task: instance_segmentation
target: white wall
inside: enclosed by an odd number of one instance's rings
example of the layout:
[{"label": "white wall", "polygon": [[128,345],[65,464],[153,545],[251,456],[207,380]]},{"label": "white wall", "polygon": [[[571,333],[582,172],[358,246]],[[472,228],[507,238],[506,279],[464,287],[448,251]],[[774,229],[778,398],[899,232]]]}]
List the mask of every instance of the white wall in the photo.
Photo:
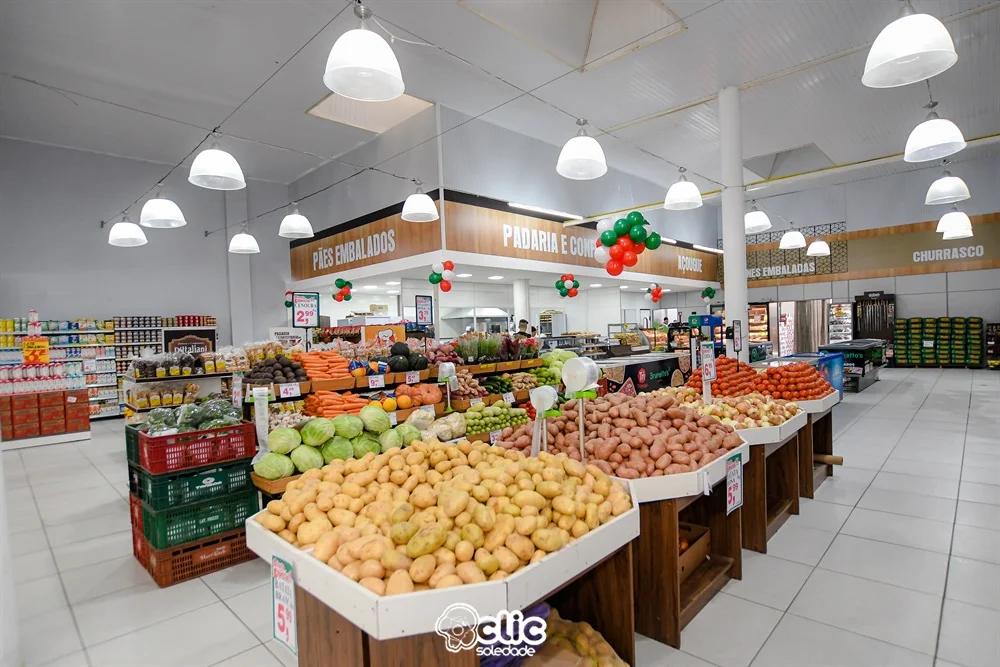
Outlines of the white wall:
[{"label": "white wall", "polygon": [[337,320],[346,318],[351,312],[367,312],[371,304],[380,304],[388,306],[388,317],[400,318],[398,306],[398,295],[374,294],[367,294],[359,290],[356,285],[349,302],[336,302],[333,298],[333,294],[328,291],[320,291],[320,297],[321,301],[320,306],[321,315],[330,317],[331,326],[337,326]]}]

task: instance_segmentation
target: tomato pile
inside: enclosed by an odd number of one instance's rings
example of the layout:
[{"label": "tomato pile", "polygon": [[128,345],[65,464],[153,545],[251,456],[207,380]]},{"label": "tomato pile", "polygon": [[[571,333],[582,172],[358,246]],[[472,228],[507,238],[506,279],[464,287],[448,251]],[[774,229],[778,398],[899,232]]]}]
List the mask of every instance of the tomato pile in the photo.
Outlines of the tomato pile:
[{"label": "tomato pile", "polygon": [[[757,373],[748,365],[726,356],[722,356],[715,359],[717,379],[711,382],[712,394],[718,396],[740,396],[750,393],[754,390],[754,383]],[[702,372],[700,368],[693,372],[687,383],[688,388],[702,389]]]},{"label": "tomato pile", "polygon": [[816,368],[804,362],[796,362],[784,366],[768,368],[766,372],[758,375],[753,384],[753,390],[771,397],[789,400],[816,400],[824,397],[833,392],[832,386],[821,376]]}]

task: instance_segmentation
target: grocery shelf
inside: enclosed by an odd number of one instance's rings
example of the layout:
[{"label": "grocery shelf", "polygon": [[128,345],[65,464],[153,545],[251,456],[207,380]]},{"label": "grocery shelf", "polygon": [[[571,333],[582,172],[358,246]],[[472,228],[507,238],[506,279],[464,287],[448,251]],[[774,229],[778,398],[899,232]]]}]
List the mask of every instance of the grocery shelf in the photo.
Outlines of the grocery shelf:
[{"label": "grocery shelf", "polygon": [[51,349],[79,348],[90,347],[103,347],[112,346],[112,343],[93,343],[89,344],[75,344],[53,345],[48,346]]},{"label": "grocery shelf", "polygon": [[183,330],[196,329],[215,329],[218,327],[215,325],[191,325],[187,326],[165,327],[160,327],[160,329],[167,331]]},{"label": "grocery shelf", "polygon": [[112,345],[117,347],[132,346],[151,346],[155,345],[162,346],[164,343],[157,341],[149,341],[145,342],[133,342],[125,343],[117,342]]},{"label": "grocery shelf", "polygon": [[94,415],[90,415],[89,418],[92,421],[97,419],[118,418],[122,416],[120,412]]},{"label": "grocery shelf", "polygon": [[[106,334],[115,332],[114,328],[110,330],[106,329],[78,329],[76,330],[44,331],[40,332],[40,335],[53,335],[76,334],[82,334],[101,333]],[[27,335],[26,332],[14,332],[23,335]]]},{"label": "grocery shelf", "polygon": [[214,378],[231,377],[234,372],[226,372],[222,373],[215,373],[207,374],[207,373],[187,375],[148,378],[127,378],[136,383],[150,383],[170,381],[188,381],[200,378]]},{"label": "grocery shelf", "polygon": [[102,384],[88,384],[87,386],[88,388],[111,387],[116,387],[118,383],[104,383]]},{"label": "grocery shelf", "polygon": [[117,394],[113,396],[101,397],[89,397],[89,401],[91,402],[104,401],[113,400],[117,402],[118,398]]},{"label": "grocery shelf", "polygon": [[121,327],[114,330],[115,331],[157,331],[162,329],[162,327]]}]

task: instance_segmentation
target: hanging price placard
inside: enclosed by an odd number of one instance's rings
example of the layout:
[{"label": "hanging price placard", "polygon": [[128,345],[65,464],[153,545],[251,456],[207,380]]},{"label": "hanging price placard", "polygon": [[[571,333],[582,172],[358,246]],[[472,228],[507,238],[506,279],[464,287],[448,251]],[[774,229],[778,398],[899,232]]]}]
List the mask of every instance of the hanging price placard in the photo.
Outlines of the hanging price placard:
[{"label": "hanging price placard", "polygon": [[727,494],[726,507],[727,515],[743,505],[743,474],[742,453],[737,453],[726,459],[726,488]]},{"label": "hanging price placard", "polygon": [[233,374],[231,397],[233,405],[239,407],[243,404],[243,372],[240,371]]},{"label": "hanging price placard", "polygon": [[503,401],[507,403],[512,405],[516,400],[515,395],[511,392],[505,392],[503,395]]},{"label": "hanging price placard", "polygon": [[295,611],[295,596],[292,564],[276,556],[272,556],[272,565],[273,637],[287,647],[292,653],[297,653],[297,637]]},{"label": "hanging price placard", "polygon": [[23,363],[27,365],[41,364],[45,364],[49,363],[49,341],[48,337],[43,336],[41,337],[24,337],[22,351],[23,355]]},{"label": "hanging price placard", "polygon": [[495,430],[490,432],[490,444],[493,445],[501,438],[502,430]]},{"label": "hanging price placard", "polygon": [[714,345],[710,342],[702,341],[701,346],[702,376],[704,381],[711,381],[717,378],[716,370]]}]

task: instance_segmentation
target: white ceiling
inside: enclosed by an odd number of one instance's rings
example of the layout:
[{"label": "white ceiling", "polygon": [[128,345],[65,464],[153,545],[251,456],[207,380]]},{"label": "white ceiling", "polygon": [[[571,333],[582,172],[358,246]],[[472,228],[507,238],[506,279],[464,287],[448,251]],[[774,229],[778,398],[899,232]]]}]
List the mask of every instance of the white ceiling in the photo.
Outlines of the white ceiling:
[{"label": "white ceiling", "polygon": [[[429,41],[469,62],[463,63],[438,49],[394,42],[409,95],[442,104],[558,146],[575,132],[573,116],[586,117],[597,130],[614,130],[600,139],[612,166],[666,186],[675,178],[675,168],[655,155],[688,167],[703,190],[716,189],[719,176],[719,115],[714,95],[724,85],[742,84],[744,157],[750,158],[813,144],[837,165],[900,152],[910,129],[924,117],[925,86],[872,91],[859,83],[868,45],[899,10],[896,0],[601,0],[595,15],[595,0],[371,0],[370,7],[389,29],[407,39]],[[115,103],[120,107],[60,93],[8,76],[0,76],[0,135],[159,162],[176,163],[221,122],[225,147],[237,157],[249,177],[286,183],[375,137],[371,132],[307,115],[306,111],[329,93],[321,81],[324,62],[335,39],[356,22],[349,9],[323,28],[346,5],[342,2],[165,0],[82,0],[58,2],[0,0],[0,72]],[[959,54],[958,64],[932,81],[941,114],[957,122],[968,138],[1000,132],[1000,2],[985,0],[912,0],[917,9],[945,19]],[[631,45],[611,54],[594,52],[603,45],[620,43],[643,35],[650,44],[633,52]],[[676,14],[680,23],[650,22],[651,12]],[[579,60],[603,57],[599,66],[578,70]],[[289,151],[238,140],[235,135],[293,150]],[[660,30],[647,36],[637,27],[649,24]],[[746,182],[760,178],[745,169]]]}]

